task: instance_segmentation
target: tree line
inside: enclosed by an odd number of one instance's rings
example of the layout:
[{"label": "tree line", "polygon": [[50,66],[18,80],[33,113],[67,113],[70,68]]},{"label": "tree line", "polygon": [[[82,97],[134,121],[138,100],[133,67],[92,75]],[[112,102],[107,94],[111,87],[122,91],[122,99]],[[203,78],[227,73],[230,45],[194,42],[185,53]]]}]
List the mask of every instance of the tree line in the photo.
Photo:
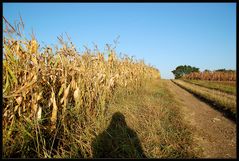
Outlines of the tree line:
[{"label": "tree line", "polygon": [[[172,71],[173,75],[174,73],[175,79],[178,79],[184,76],[193,72],[200,72],[199,68],[188,65],[181,65],[179,66],[178,66]],[[235,72],[235,70],[228,69],[222,68],[224,69],[219,69],[212,71],[208,69],[205,69],[204,72]]]}]

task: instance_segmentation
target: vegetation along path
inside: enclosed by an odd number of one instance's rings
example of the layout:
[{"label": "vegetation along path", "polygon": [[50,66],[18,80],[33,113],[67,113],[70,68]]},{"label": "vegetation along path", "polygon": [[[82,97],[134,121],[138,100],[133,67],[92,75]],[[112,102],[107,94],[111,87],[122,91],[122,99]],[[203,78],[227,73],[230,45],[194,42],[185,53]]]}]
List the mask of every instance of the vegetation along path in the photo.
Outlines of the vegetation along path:
[{"label": "vegetation along path", "polygon": [[236,158],[236,123],[224,117],[223,114],[214,109],[207,104],[201,101],[191,94],[178,86],[171,81],[168,81],[168,86],[172,93],[174,93],[175,97],[182,105],[182,113],[186,122],[192,127],[194,142],[198,144],[198,145],[202,147],[203,155],[202,157],[209,158]]}]

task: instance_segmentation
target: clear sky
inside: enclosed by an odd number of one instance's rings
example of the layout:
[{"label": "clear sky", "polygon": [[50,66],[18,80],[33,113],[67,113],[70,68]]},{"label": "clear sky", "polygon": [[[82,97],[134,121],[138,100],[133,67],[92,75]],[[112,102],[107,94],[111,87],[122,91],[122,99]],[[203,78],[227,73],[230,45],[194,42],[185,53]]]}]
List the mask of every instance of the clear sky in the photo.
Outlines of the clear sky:
[{"label": "clear sky", "polygon": [[17,3],[3,3],[3,15],[10,23],[14,23],[15,20],[19,20],[20,13],[25,24],[25,33],[29,35],[33,29],[38,41],[47,44],[57,44],[57,36],[67,32],[79,51],[83,51],[83,45],[93,48],[93,42],[97,44],[102,51],[107,43],[112,44],[116,37],[120,36],[117,48],[117,52],[131,56],[135,56],[138,59],[144,59],[146,63],[154,66],[160,70],[162,78],[168,79],[175,78],[171,72],[179,65],[189,65],[197,67],[202,71],[206,69],[212,70],[224,68],[229,69],[236,69],[236,3],[111,3]]}]

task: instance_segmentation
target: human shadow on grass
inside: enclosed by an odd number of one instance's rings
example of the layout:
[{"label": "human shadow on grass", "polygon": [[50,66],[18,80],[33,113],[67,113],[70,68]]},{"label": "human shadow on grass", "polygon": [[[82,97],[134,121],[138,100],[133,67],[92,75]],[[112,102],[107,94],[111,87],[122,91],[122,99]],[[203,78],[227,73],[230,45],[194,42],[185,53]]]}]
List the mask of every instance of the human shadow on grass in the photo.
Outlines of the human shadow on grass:
[{"label": "human shadow on grass", "polygon": [[92,143],[93,151],[93,157],[96,158],[146,158],[146,157],[142,149],[140,141],[135,131],[128,127],[126,123],[125,118],[123,114],[119,112],[116,112],[112,117],[111,122],[108,128],[105,130],[94,139]]}]

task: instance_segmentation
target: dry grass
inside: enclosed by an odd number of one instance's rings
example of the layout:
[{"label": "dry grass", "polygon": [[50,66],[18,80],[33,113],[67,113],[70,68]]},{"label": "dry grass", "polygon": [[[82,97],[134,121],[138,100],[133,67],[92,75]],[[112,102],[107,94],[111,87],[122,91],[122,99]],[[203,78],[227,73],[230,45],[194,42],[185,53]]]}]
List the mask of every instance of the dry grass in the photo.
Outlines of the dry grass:
[{"label": "dry grass", "polygon": [[[167,82],[164,80],[153,80],[148,82],[144,87],[139,89],[129,96],[125,97],[124,92],[118,91],[117,92],[113,101],[109,106],[109,111],[106,116],[107,120],[106,124],[104,124],[103,129],[98,133],[102,133],[110,124],[113,115],[118,112],[122,113],[125,117],[126,122],[128,127],[135,131],[140,141],[143,151],[147,158],[191,158],[200,157],[200,151],[194,150],[200,147],[197,145],[193,144],[192,135],[189,127],[184,123],[180,109],[181,104],[177,103],[174,98],[173,94],[168,90]],[[115,155],[119,155],[121,151],[117,150]],[[122,136],[123,135],[118,131],[118,135]]]},{"label": "dry grass", "polygon": [[[61,44],[60,48],[47,47],[40,49],[37,41],[33,36],[31,40],[24,39],[20,29],[13,28],[5,21],[6,29],[4,35],[3,52],[4,56],[3,61],[3,151],[3,157],[7,158],[11,157],[62,158],[74,157],[79,158],[83,158],[92,157],[91,142],[104,119],[108,109],[108,105],[117,90],[123,89],[125,94],[127,95],[144,86],[147,80],[161,77],[159,71],[152,67],[148,66],[142,61],[136,61],[126,56],[122,58],[118,58],[114,50],[108,47],[106,54],[97,50],[92,50],[87,49],[82,53],[78,53],[71,41],[65,42],[59,37]],[[22,21],[20,26],[23,26]]]}]

